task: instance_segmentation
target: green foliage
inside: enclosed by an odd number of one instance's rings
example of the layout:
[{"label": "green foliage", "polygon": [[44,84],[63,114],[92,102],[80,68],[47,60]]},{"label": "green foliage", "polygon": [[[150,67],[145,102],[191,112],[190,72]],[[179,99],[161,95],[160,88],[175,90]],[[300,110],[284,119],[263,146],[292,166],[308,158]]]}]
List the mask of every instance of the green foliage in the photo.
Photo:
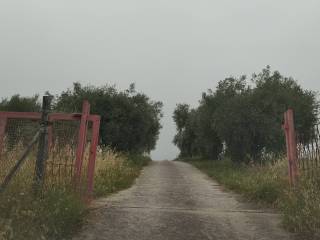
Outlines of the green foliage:
[{"label": "green foliage", "polygon": [[246,197],[251,200],[267,204],[271,206],[276,206],[285,189],[288,189],[285,162],[281,160],[272,165],[270,164],[262,167],[260,166],[255,166],[249,167],[245,165],[233,162],[228,159],[217,161],[191,161],[192,164],[212,177],[230,189],[243,194]]},{"label": "green foliage", "polygon": [[85,209],[86,207],[82,199],[74,193],[59,189],[47,191],[44,197],[40,202],[41,206],[39,215],[41,216],[39,220],[40,223],[46,222],[46,227],[47,235],[51,237],[56,236],[62,238],[66,237],[80,224],[85,213]]},{"label": "green foliage", "polygon": [[316,174],[311,178],[310,176],[302,175],[299,180],[298,186],[294,190],[286,192],[282,199],[280,207],[284,214],[283,218],[284,222],[288,229],[295,232],[299,232],[304,233],[304,235],[312,233],[312,234],[316,234],[318,238],[313,238],[317,240],[320,236],[320,177],[318,173],[314,173]]},{"label": "green foliage", "polygon": [[261,115],[267,119],[264,123],[265,128],[267,133],[269,133],[264,145],[265,145],[267,151],[272,152],[278,152],[283,150],[284,144],[283,130],[279,126],[283,119],[283,114],[288,108],[292,108],[295,113],[295,126],[299,135],[309,138],[312,131],[312,128],[317,121],[318,111],[318,102],[316,98],[316,94],[312,91],[304,90],[296,81],[291,78],[284,77],[277,71],[271,73],[269,66],[257,75],[253,75],[252,81],[257,85],[252,94],[252,98],[259,110],[261,110]]},{"label": "green foliage", "polygon": [[130,187],[134,181],[134,180],[139,174],[139,169],[137,167],[133,167],[129,162],[125,161],[123,162],[119,161],[106,165],[104,169],[100,169],[95,176],[95,187],[94,191],[95,197],[102,197],[126,188]]},{"label": "green foliage", "polygon": [[206,106],[202,106],[195,110],[196,109],[189,110],[189,106],[185,104],[179,104],[174,112],[173,118],[177,125],[177,130],[178,132],[174,138],[173,143],[177,145],[180,150],[180,157],[199,157],[199,156],[208,158],[213,159],[217,158],[222,149],[222,144],[213,126],[211,121],[212,113],[211,109]]},{"label": "green foliage", "polygon": [[185,104],[178,104],[174,112],[173,117],[174,121],[175,121],[177,128],[178,131],[182,131],[186,126],[189,115],[189,105]]},{"label": "green foliage", "polygon": [[192,164],[228,188],[241,194],[249,200],[257,202],[264,205],[274,207],[282,213],[283,223],[286,228],[291,231],[296,233],[300,233],[305,237],[310,234],[310,239],[318,239],[320,235],[320,175],[314,171],[312,178],[303,172],[295,189],[290,188],[287,177],[287,159],[281,159],[272,163],[261,166],[251,166],[235,163],[227,159],[220,161],[210,161],[206,160],[188,161]]},{"label": "green foliage", "polygon": [[138,155],[131,155],[119,154],[112,151],[106,151],[98,154],[96,171],[95,176],[95,182],[94,193],[96,197],[106,196],[107,195],[129,187],[133,184],[134,180],[139,176],[140,171],[142,167],[147,165],[151,160],[149,157]]},{"label": "green foliage", "polygon": [[73,89],[62,92],[58,97],[55,104],[56,111],[73,112],[77,112],[81,111],[82,103],[85,98],[91,103],[91,113],[101,115],[100,138],[100,144],[122,152],[138,153],[149,152],[155,148],[161,126],[160,123],[162,103],[152,101],[144,94],[136,92],[133,83],[127,91],[117,91],[115,87],[107,86],[98,87],[90,86],[83,87],[78,83],[74,83]]},{"label": "green foliage", "polygon": [[318,104],[315,93],[310,91],[304,90],[291,78],[283,77],[280,73],[276,71],[272,73],[269,66],[257,75],[255,73],[251,79],[252,85],[248,84],[245,75],[238,78],[231,77],[219,82],[215,91],[209,90],[208,93],[203,93],[199,108],[191,109],[185,105],[178,105],[174,113],[174,120],[177,126],[177,133],[173,141],[181,151],[180,157],[191,157],[198,156],[212,159],[216,159],[222,151],[222,142],[226,148],[226,153],[234,162],[241,162],[264,161],[267,156],[280,156],[285,150],[284,134],[281,127],[283,120],[283,114],[288,108],[292,108],[295,113],[296,128],[299,135],[306,139],[310,138],[313,125],[317,122]]},{"label": "green foliage", "polygon": [[37,240],[48,239],[68,239],[76,226],[80,224],[85,213],[85,206],[80,197],[68,191],[58,189],[54,189],[44,193],[44,195],[40,198],[32,196],[32,191],[22,193],[21,189],[19,192],[12,192],[9,194],[2,195],[0,199],[0,239],[13,240],[33,239]]},{"label": "green foliage", "polygon": [[[251,97],[250,91],[247,91],[230,99],[229,101],[225,101],[217,110],[214,115],[214,124],[217,130],[218,136],[223,139],[227,147],[227,152],[232,159],[233,160],[239,162],[259,159],[259,155],[262,151],[264,147],[264,141],[268,134],[265,130],[265,122],[267,119],[255,105],[255,103]],[[281,124],[276,125],[281,129]]]},{"label": "green foliage", "polygon": [[21,96],[17,94],[18,95],[14,95],[9,99],[3,99],[0,103],[0,111],[8,111],[27,112],[37,112],[41,110],[41,105],[39,102],[39,97],[40,96],[36,95],[32,97],[21,97]]},{"label": "green foliage", "polygon": [[149,156],[147,156],[136,154],[128,154],[130,155],[126,155],[127,160],[131,166],[135,166],[139,168],[141,168],[148,165],[152,160],[151,159]]}]

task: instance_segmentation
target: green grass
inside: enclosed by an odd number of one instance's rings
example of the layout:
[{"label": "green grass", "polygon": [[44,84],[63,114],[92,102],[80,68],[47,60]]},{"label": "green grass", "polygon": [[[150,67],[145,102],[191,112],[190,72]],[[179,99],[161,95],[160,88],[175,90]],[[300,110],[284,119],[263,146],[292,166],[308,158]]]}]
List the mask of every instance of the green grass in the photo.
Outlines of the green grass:
[{"label": "green grass", "polygon": [[41,240],[44,239],[68,239],[73,231],[81,222],[86,212],[86,208],[84,204],[78,196],[68,191],[56,189],[53,189],[45,192],[41,197],[35,197],[30,192],[11,192],[1,196],[0,201],[0,239],[16,240],[29,239]]},{"label": "green grass", "polygon": [[129,187],[133,184],[134,180],[138,177],[143,166],[147,165],[151,159],[148,157],[137,155],[129,155],[119,154],[112,152],[108,151],[107,153],[101,153],[99,157],[98,165],[96,169],[95,180],[95,186],[94,193],[95,197],[102,197]]},{"label": "green grass", "polygon": [[282,214],[284,227],[293,232],[308,235],[319,236],[320,232],[320,175],[314,174],[312,178],[305,173],[301,174],[299,181],[295,189],[289,188],[287,173],[287,164],[284,158],[272,164],[268,164],[264,166],[258,166],[238,165],[226,159],[221,161],[204,161],[198,160],[189,162],[199,169],[203,171],[223,185],[227,188],[241,194],[247,199],[266,206],[276,208]]},{"label": "green grass", "polygon": [[[35,196],[31,188],[33,168],[20,168],[21,172],[15,179],[15,180],[5,192],[0,195],[0,240],[55,240],[70,239],[74,231],[79,228],[87,214],[87,206],[81,198],[79,194],[75,194],[70,187],[52,187],[45,190],[41,196]],[[96,161],[95,184],[94,192],[96,197],[101,197],[131,186],[135,179],[139,174],[141,169],[151,160],[147,157],[116,154],[115,152],[107,151],[108,152],[98,153]]]},{"label": "green grass", "polygon": [[316,175],[311,178],[304,175],[302,175],[299,182],[297,186],[294,190],[286,192],[283,197],[280,207],[283,214],[283,221],[286,227],[290,230],[294,232],[311,233],[315,233],[320,240],[320,176]]}]

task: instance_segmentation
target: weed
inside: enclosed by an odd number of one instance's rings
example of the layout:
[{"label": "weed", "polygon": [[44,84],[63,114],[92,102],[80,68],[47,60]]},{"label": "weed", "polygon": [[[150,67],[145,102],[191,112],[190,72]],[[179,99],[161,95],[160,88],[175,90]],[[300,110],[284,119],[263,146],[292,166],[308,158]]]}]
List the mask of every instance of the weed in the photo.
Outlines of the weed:
[{"label": "weed", "polygon": [[[36,147],[28,157],[4,193],[0,195],[0,240],[18,240],[33,239],[38,240],[51,239],[67,239],[71,236],[73,231],[82,221],[86,212],[86,207],[79,194],[72,190],[73,163],[74,155],[72,147],[65,145],[64,148],[58,148],[59,151],[51,150],[56,154],[50,154],[47,163],[46,175],[44,189],[41,194],[36,196],[32,188],[35,165]],[[133,183],[134,179],[138,176],[141,169],[149,160],[147,157],[135,156],[120,154],[110,150],[97,153],[95,175],[95,196],[97,197],[106,195],[128,187]],[[0,169],[0,174],[1,180],[10,170],[18,157],[22,147],[18,144],[17,147],[6,153],[1,156],[0,160],[7,164],[2,165]],[[82,184],[86,187],[86,175],[83,174]],[[88,159],[89,148],[86,148],[84,159]],[[83,169],[87,170],[87,160],[83,164]]]},{"label": "weed", "polygon": [[97,159],[97,164],[95,176],[95,196],[98,197],[107,195],[128,187],[133,183],[135,178],[139,175],[141,168],[146,165],[150,158],[139,156],[135,156],[120,154],[115,152],[111,150],[107,150],[102,152],[98,154]]},{"label": "weed", "polygon": [[29,193],[15,192],[1,196],[0,203],[0,239],[14,240],[31,239],[65,239],[69,237],[73,229],[80,223],[85,212],[85,206],[78,196],[70,192],[57,189],[52,189],[46,192],[40,197],[36,197]]},{"label": "weed", "polygon": [[276,208],[282,213],[283,219],[283,224],[289,231],[311,235],[320,235],[320,174],[313,174],[312,177],[306,172],[301,173],[299,181],[297,185],[294,189],[290,188],[288,181],[287,170],[287,162],[285,158],[262,166],[252,166],[236,164],[227,159],[220,161],[188,161],[192,164],[209,175],[228,188],[243,195],[249,200],[254,201],[267,206]]}]

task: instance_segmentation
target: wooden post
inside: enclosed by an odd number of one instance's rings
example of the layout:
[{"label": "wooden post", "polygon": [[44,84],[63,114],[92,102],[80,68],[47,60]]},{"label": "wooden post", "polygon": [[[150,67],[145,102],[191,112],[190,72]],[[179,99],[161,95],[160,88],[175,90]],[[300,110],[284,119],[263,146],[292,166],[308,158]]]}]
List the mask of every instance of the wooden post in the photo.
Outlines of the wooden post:
[{"label": "wooden post", "polygon": [[81,173],[83,161],[83,157],[84,153],[86,140],[87,130],[88,117],[90,112],[90,105],[89,103],[86,99],[83,103],[82,109],[82,113],[80,123],[78,138],[77,148],[76,152],[75,171],[75,187],[77,188],[80,182],[81,177]]}]

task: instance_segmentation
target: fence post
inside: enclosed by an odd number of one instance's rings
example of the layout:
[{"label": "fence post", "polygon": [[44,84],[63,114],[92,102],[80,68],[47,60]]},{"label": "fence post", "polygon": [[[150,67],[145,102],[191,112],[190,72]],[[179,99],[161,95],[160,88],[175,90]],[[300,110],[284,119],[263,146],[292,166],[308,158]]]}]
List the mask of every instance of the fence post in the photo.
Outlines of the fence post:
[{"label": "fence post", "polygon": [[295,186],[298,177],[297,156],[297,149],[296,136],[294,122],[294,113],[292,109],[289,109],[284,115],[284,121],[285,119],[284,127],[286,138],[287,157],[288,159],[289,180],[291,186]]},{"label": "fence post", "polygon": [[100,119],[100,117],[98,117],[93,121],[92,128],[92,137],[90,149],[90,153],[87,174],[87,200],[90,201],[92,197],[92,195],[94,184],[94,174],[96,157],[97,147],[99,139]]},{"label": "fence post", "polygon": [[82,107],[82,113],[80,123],[77,146],[76,154],[75,169],[75,187],[76,187],[80,184],[82,166],[86,140],[87,130],[88,117],[90,112],[90,105],[88,101],[84,99]]},{"label": "fence post", "polygon": [[44,179],[46,161],[48,157],[48,136],[49,114],[51,103],[52,97],[50,96],[43,96],[42,109],[41,124],[39,140],[38,150],[36,162],[35,175],[34,183],[35,185],[36,191],[40,188],[42,187]]}]

